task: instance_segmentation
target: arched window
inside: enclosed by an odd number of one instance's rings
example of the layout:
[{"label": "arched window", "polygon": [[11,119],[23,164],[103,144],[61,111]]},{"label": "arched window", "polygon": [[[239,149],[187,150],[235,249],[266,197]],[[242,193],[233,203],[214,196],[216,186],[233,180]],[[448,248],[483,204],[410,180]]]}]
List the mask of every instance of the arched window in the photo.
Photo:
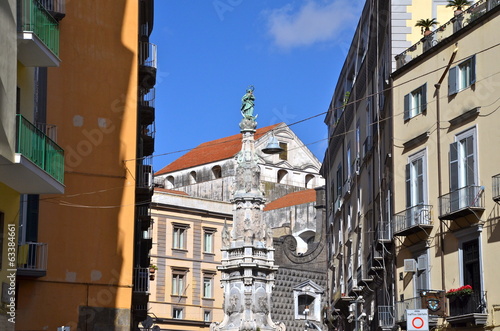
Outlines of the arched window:
[{"label": "arched window", "polygon": [[222,169],[221,167],[217,165],[212,168],[212,172],[213,178],[214,179],[222,178]]},{"label": "arched window", "polygon": [[286,178],[288,173],[286,170],[279,170],[277,174],[277,183],[284,183],[286,182]]},{"label": "arched window", "polygon": [[313,188],[314,180],[313,182],[314,178],[314,175],[308,174],[307,176],[306,174],[305,181],[305,188]]},{"label": "arched window", "polygon": [[194,184],[197,183],[197,175],[195,171],[191,171],[189,175],[189,178],[190,184]]},{"label": "arched window", "polygon": [[168,176],[165,181],[164,186],[165,184],[165,188],[169,189],[173,189],[175,186],[175,181],[173,176]]}]

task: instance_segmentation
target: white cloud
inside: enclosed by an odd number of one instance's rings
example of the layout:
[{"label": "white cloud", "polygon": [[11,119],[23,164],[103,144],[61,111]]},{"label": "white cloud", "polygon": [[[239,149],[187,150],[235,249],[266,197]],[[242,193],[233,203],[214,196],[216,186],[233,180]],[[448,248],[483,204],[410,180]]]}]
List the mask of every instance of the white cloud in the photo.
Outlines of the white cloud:
[{"label": "white cloud", "polygon": [[309,46],[321,42],[333,41],[340,39],[342,32],[348,31],[354,29],[357,24],[363,1],[355,0],[342,0],[324,1],[320,3],[311,0],[304,3],[301,7],[296,10],[292,5],[287,5],[281,8],[266,12],[265,14],[268,26],[268,31],[277,46],[281,48],[287,49],[304,46]]}]

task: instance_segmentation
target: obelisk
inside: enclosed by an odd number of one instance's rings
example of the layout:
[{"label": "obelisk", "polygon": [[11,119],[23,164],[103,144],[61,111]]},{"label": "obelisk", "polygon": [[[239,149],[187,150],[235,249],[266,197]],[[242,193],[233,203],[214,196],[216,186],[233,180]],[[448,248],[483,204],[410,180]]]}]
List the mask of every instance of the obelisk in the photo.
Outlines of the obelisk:
[{"label": "obelisk", "polygon": [[274,323],[271,318],[270,312],[272,292],[275,273],[278,267],[274,265],[274,254],[272,230],[263,220],[262,213],[265,201],[264,195],[260,187],[260,169],[256,152],[254,135],[257,127],[256,116],[253,115],[255,98],[253,94],[253,87],[249,87],[242,99],[241,113],[243,117],[239,125],[242,136],[242,148],[236,157],[235,181],[233,195],[233,226],[231,231],[225,226],[222,235],[222,264],[218,269],[221,273],[221,283],[224,293],[224,299],[223,303],[224,317],[222,323],[215,322],[211,324],[210,330],[215,331],[224,330],[255,331],[274,330],[285,331],[284,323]]}]

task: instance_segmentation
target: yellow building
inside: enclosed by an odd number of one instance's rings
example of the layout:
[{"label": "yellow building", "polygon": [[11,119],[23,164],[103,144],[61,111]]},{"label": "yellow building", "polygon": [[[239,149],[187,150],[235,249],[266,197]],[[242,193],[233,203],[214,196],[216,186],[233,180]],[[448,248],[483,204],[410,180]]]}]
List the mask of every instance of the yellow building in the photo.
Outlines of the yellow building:
[{"label": "yellow building", "polygon": [[47,193],[60,195],[65,192],[64,169],[64,151],[56,142],[56,128],[49,124],[52,116],[51,111],[46,106],[46,86],[47,68],[60,65],[58,41],[59,37],[59,22],[53,17],[58,15],[59,6],[44,7],[37,2],[25,0],[9,0],[1,2],[0,11],[0,43],[2,47],[0,62],[0,234],[0,277],[2,284],[2,292],[0,308],[0,330],[13,330],[19,320],[19,294],[15,278],[36,271],[44,265],[43,257],[47,247],[32,241],[36,236],[36,231],[26,231],[25,220],[30,218],[25,209],[27,205],[35,206],[37,202],[37,195]]},{"label": "yellow building", "polygon": [[[51,190],[20,190],[15,187],[1,186],[0,210],[4,213],[5,226],[16,218],[20,206],[4,206],[3,193],[8,192],[13,204],[17,193],[60,193],[56,195],[27,196],[20,212],[20,243],[17,280],[16,330],[54,330],[65,325],[71,330],[129,330],[134,329],[146,316],[148,295],[146,277],[141,277],[149,265],[150,239],[143,237],[143,230],[149,227],[150,221],[146,212],[152,193],[151,170],[151,156],[154,148],[154,89],[156,69],[156,49],[149,41],[153,19],[153,0],[100,1],[26,0],[10,0],[1,6],[2,38],[9,42],[6,52],[11,60],[8,74],[17,69],[18,105],[23,118],[35,124],[43,114],[47,129],[57,127],[57,142],[64,150],[64,163],[56,169],[63,171]],[[16,101],[16,81],[3,81],[11,76],[2,74],[3,87],[10,83],[6,93],[8,108],[1,107],[2,125],[1,156],[14,164]],[[36,185],[36,180],[24,174],[12,174],[4,181]],[[55,167],[54,151],[50,151],[44,162]],[[32,67],[52,67],[47,70]]]},{"label": "yellow building", "polygon": [[149,306],[151,315],[156,325],[171,330],[194,330],[208,328],[211,322],[222,320],[224,314],[222,308],[223,297],[220,288],[220,278],[221,274],[216,267],[220,265],[222,257],[221,249],[223,228],[225,224],[232,227],[232,203],[188,196],[183,192],[159,188],[155,188],[152,206],[152,217],[154,222],[153,233],[154,243],[151,253],[151,262],[157,269],[153,274],[154,281],[151,281]]},{"label": "yellow building", "polygon": [[426,37],[398,56],[398,68],[393,74],[394,181],[394,201],[393,232],[398,239],[395,243],[396,271],[395,320],[405,328],[407,321],[406,309],[427,309],[429,314],[429,326],[450,329],[468,328],[477,330],[498,329],[499,311],[497,305],[500,294],[495,263],[500,246],[498,231],[500,162],[496,147],[500,142],[497,125],[500,121],[498,91],[500,84],[498,58],[499,39],[497,32],[500,27],[498,2],[482,0],[477,2],[459,16],[454,16],[450,10],[451,19]]}]

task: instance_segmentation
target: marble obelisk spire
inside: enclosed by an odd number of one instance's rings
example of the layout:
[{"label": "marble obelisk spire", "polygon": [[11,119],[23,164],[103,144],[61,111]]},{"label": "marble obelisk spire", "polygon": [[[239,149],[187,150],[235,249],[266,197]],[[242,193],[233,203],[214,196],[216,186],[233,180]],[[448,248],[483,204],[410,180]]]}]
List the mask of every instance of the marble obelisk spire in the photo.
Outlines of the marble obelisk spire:
[{"label": "marble obelisk spire", "polygon": [[221,323],[215,322],[210,326],[211,331],[227,330],[236,331],[277,330],[282,331],[286,329],[283,323],[274,323],[271,318],[270,311],[272,291],[274,284],[274,276],[278,267],[274,265],[274,253],[272,231],[263,220],[262,215],[265,199],[260,187],[260,170],[256,153],[254,136],[257,125],[256,118],[253,114],[254,102],[253,87],[250,87],[242,99],[241,111],[243,118],[240,123],[240,128],[242,135],[242,148],[236,159],[236,177],[234,186],[233,205],[233,226],[231,232],[225,225],[222,236],[222,264],[218,269],[222,272],[221,285],[224,290],[224,299],[223,304],[224,318]]}]

